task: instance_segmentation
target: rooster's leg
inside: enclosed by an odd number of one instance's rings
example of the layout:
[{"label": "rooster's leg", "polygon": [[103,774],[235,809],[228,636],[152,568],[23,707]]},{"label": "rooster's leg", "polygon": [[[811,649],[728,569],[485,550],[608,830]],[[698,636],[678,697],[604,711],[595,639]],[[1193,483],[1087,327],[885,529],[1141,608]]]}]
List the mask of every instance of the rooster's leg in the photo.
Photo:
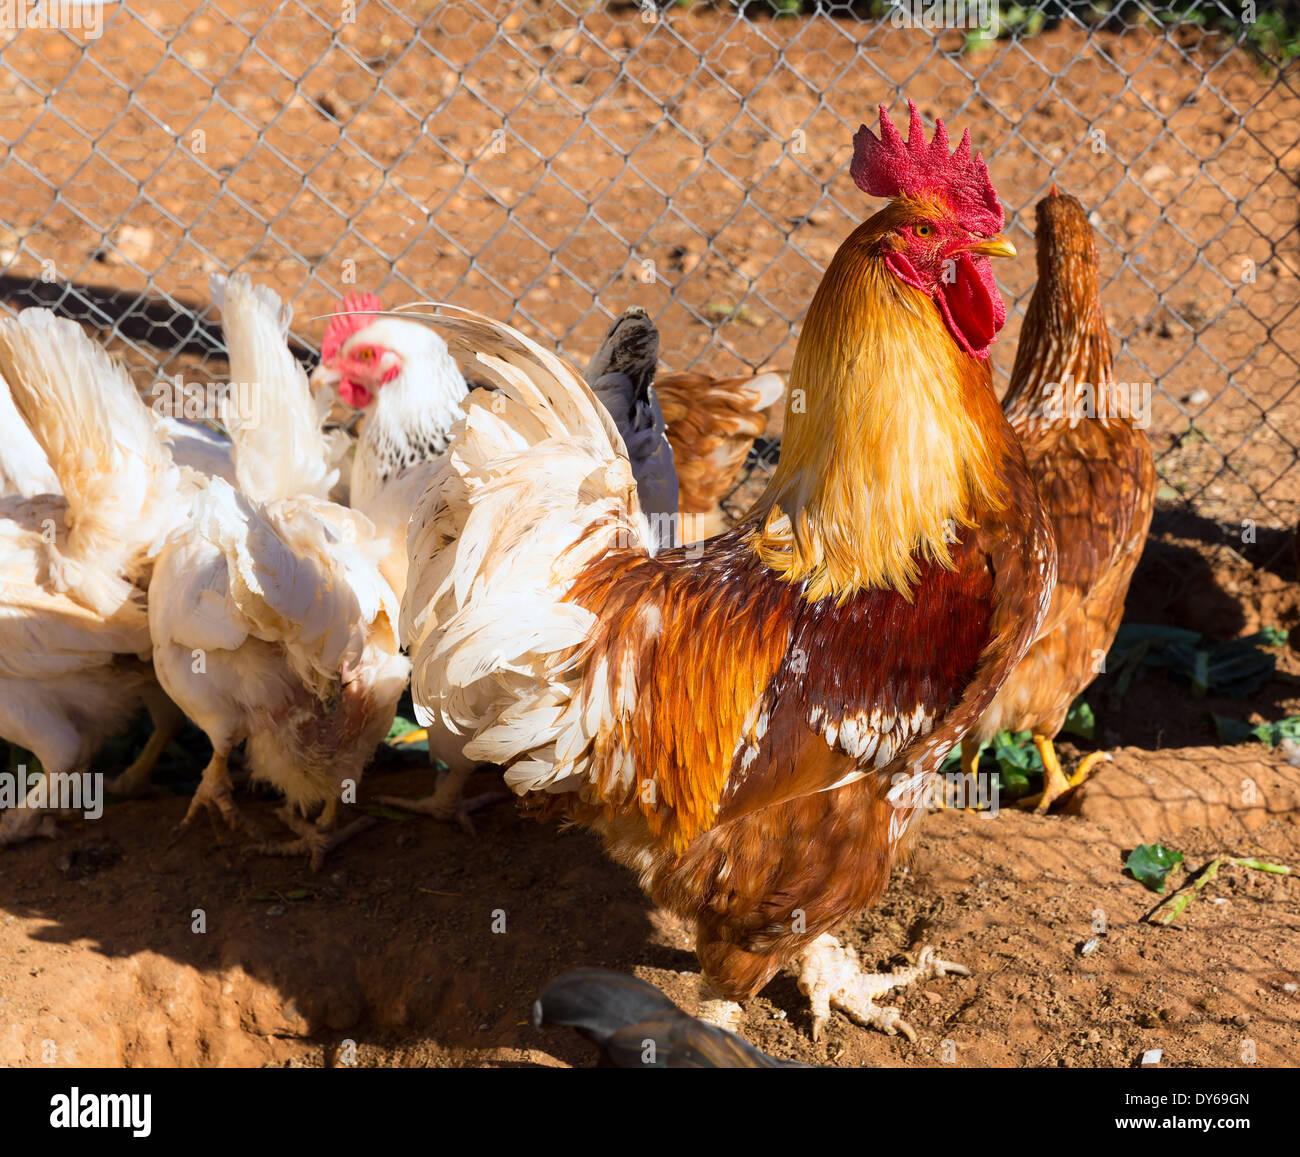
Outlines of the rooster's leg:
[{"label": "rooster's leg", "polygon": [[[961,790],[956,795],[954,806],[960,806],[962,810],[979,811],[978,774],[980,744],[973,737],[967,736],[961,740]],[[938,782],[942,787],[935,804],[936,809],[944,809],[948,807],[948,781],[946,777],[939,777]]]},{"label": "rooster's leg", "polygon": [[365,816],[336,831],[338,800],[331,798],[326,803],[320,815],[314,823],[297,815],[293,805],[286,803],[278,814],[282,822],[298,835],[297,839],[283,842],[261,843],[253,850],[267,855],[282,856],[304,855],[309,857],[312,872],[319,870],[326,854],[354,836],[374,826],[378,821],[373,817]]},{"label": "rooster's leg", "polygon": [[105,785],[108,791],[118,795],[132,797],[144,794],[148,789],[153,769],[171,741],[179,732],[184,722],[184,715],[170,699],[159,693],[159,698],[148,705],[153,725],[153,731],[137,759],[115,779]]},{"label": "rooster's leg", "polygon": [[468,813],[505,797],[503,793],[488,793],[466,800],[462,796],[465,784],[476,765],[468,760],[454,760],[432,794],[418,799],[414,799],[384,795],[376,797],[377,802],[409,811],[419,812],[443,822],[455,822],[470,835],[476,834]]},{"label": "rooster's leg", "polygon": [[961,740],[961,762],[964,792],[966,801],[965,810],[979,810],[978,804],[980,800],[978,773],[980,754],[980,744],[974,737],[967,735]]},{"label": "rooster's leg", "polygon": [[1044,789],[1042,793],[1017,801],[1017,807],[1031,808],[1038,814],[1045,814],[1055,802],[1065,794],[1081,784],[1092,771],[1097,763],[1111,758],[1107,752],[1092,752],[1082,761],[1073,776],[1067,777],[1063,771],[1052,740],[1044,735],[1034,734],[1032,738],[1044,766]]},{"label": "rooster's leg", "polygon": [[890,1035],[901,1033],[914,1042],[916,1033],[895,1008],[875,1005],[876,998],[907,984],[952,974],[970,975],[964,966],[939,959],[929,947],[921,948],[916,964],[888,973],[863,973],[855,950],[841,946],[833,936],[824,933],[811,943],[791,965],[801,991],[810,998],[813,1015],[813,1039],[819,1038],[833,1008],[840,1010],[862,1025],[879,1029]]}]

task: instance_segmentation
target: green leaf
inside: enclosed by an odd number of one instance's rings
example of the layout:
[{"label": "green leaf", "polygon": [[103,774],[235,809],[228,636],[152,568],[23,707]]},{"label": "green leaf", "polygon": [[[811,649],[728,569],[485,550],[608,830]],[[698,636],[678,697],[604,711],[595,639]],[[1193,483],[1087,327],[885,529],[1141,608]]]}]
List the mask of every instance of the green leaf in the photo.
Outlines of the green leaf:
[{"label": "green leaf", "polygon": [[419,724],[397,714],[385,738],[385,742],[389,742],[411,732],[419,729]]},{"label": "green leaf", "polygon": [[1151,891],[1161,894],[1165,892],[1167,878],[1172,871],[1184,859],[1183,854],[1158,844],[1140,845],[1133,850],[1126,859],[1125,867],[1135,878]]},{"label": "green leaf", "polygon": [[1106,658],[1106,670],[1120,675],[1115,689],[1121,694],[1126,691],[1138,667],[1163,668],[1188,681],[1195,695],[1218,694],[1236,698],[1247,698],[1256,692],[1274,676],[1277,657],[1260,648],[1280,645],[1276,640],[1283,634],[1279,628],[1268,628],[1253,635],[1219,644],[1207,643],[1198,632],[1152,624],[1123,624]]},{"label": "green leaf", "polygon": [[1254,741],[1258,741],[1275,748],[1285,739],[1300,740],[1300,715],[1289,716],[1275,722],[1253,725],[1228,717],[1210,714],[1219,740],[1227,744],[1237,744]]},{"label": "green leaf", "polygon": [[1262,646],[1286,646],[1289,641],[1289,632],[1286,628],[1269,626],[1263,628],[1253,635],[1246,636],[1239,642],[1252,642]]},{"label": "green leaf", "polygon": [[1092,741],[1095,737],[1095,716],[1089,705],[1081,698],[1077,698],[1071,706],[1063,726],[1063,731]]}]

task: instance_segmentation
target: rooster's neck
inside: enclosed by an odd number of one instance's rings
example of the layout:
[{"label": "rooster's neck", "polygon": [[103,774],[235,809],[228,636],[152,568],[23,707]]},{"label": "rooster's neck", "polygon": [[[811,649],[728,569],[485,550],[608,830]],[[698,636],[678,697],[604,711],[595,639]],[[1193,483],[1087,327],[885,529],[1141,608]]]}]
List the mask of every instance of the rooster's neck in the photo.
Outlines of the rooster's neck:
[{"label": "rooster's neck", "polygon": [[754,510],[760,522],[754,542],[763,560],[790,581],[803,582],[809,600],[829,596],[844,599],[859,589],[893,587],[908,597],[925,560],[952,567],[949,547],[983,510],[1000,509],[1004,501],[1003,466],[1010,434],[992,389],[989,365],[960,351],[931,298],[899,281],[878,256],[869,220],[846,241],[832,262],[809,308],[791,369],[781,456],[774,478]]}]

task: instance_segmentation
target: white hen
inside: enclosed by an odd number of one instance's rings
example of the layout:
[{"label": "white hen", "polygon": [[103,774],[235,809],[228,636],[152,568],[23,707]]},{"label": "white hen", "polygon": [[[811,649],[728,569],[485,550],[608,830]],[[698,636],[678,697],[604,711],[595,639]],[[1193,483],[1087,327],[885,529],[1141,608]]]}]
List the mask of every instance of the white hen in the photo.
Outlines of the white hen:
[{"label": "white hen", "polygon": [[[164,687],[212,741],[213,754],[184,822],[188,824],[205,807],[213,808],[233,827],[241,822],[231,800],[226,761],[234,745],[244,739],[253,776],[276,786],[287,797],[282,817],[300,838],[263,849],[280,854],[309,854],[315,867],[326,852],[361,826],[334,832],[338,812],[391,723],[410,669],[397,642],[397,599],[378,569],[384,546],[366,517],[327,500],[337,473],[329,467],[331,448],[321,429],[304,374],[285,345],[287,319],[275,294],[238,276],[212,279],[229,350],[231,379],[252,395],[223,416],[232,436],[239,492],[217,478],[196,498],[189,524],[162,552],[149,591],[149,617],[157,673]],[[314,825],[303,818],[319,807]]]},{"label": "white hen", "polygon": [[[0,370],[11,385],[16,409],[56,477],[55,493],[0,499],[0,736],[34,752],[47,773],[85,772],[104,739],[120,730],[144,701],[155,719],[155,733],[123,780],[130,783],[144,778],[180,724],[180,717],[154,681],[143,592],[156,548],[185,512],[187,482],[172,461],[129,377],[71,321],[58,319],[44,309],[30,309],[0,324]],[[0,819],[0,847],[51,829],[50,816],[34,808],[15,808]]]},{"label": "white hen", "polygon": [[17,496],[31,498],[39,495],[60,493],[59,483],[41,447],[29,430],[15,406],[7,382],[0,376],[0,431],[4,432],[0,440],[0,497]]},{"label": "white hen", "polygon": [[371,519],[388,544],[383,570],[400,599],[406,583],[406,537],[409,515],[424,490],[448,444],[448,430],[461,416],[460,404],[468,391],[465,380],[441,336],[419,323],[381,315],[382,304],[375,294],[349,294],[342,300],[342,312],[332,318],[322,338],[321,363],[312,376],[313,385],[336,388],[344,403],[366,411],[351,470],[350,504]]}]

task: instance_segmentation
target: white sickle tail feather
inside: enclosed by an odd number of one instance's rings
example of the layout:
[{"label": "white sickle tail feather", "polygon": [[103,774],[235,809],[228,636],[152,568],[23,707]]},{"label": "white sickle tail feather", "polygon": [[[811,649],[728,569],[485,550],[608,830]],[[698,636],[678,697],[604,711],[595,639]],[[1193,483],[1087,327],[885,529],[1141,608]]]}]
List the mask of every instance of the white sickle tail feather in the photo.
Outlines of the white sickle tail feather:
[{"label": "white sickle tail feather", "polygon": [[[410,579],[403,605],[403,637],[412,652],[412,695],[422,722],[439,719],[457,733],[474,736],[465,746],[466,757],[513,765],[506,778],[516,792],[568,790],[587,776],[587,738],[608,722],[616,704],[589,702],[581,667],[596,619],[588,610],[565,600],[579,574],[609,551],[649,552],[649,537],[625,448],[612,420],[573,366],[506,325],[464,310],[429,318],[447,335],[452,349],[467,352],[499,389],[471,391],[465,403],[466,417],[453,427],[447,460],[412,513],[408,537]],[[592,690],[603,700],[606,681],[597,679]]]}]

